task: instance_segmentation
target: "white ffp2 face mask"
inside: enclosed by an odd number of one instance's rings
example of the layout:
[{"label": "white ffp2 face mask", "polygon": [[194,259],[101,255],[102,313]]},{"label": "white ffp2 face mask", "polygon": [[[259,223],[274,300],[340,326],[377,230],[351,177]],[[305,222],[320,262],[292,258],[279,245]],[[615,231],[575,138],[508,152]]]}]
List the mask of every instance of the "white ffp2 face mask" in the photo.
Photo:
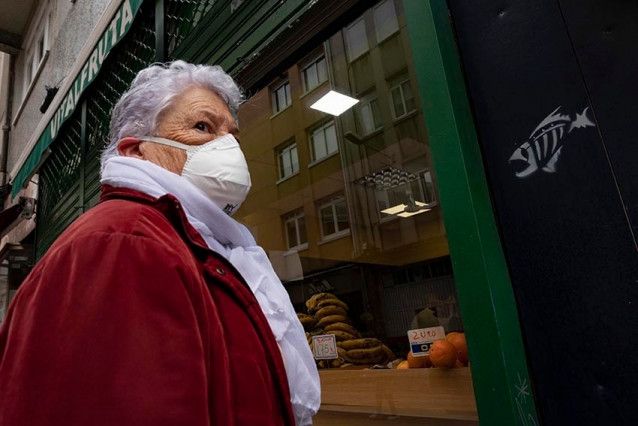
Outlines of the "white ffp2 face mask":
[{"label": "white ffp2 face mask", "polygon": [[138,137],[141,140],[166,145],[185,150],[187,154],[187,159],[183,167],[182,176],[201,191],[228,215],[232,215],[244,201],[251,187],[250,173],[244,156],[237,141],[231,133],[200,145],[188,145],[168,139],[151,136]]}]

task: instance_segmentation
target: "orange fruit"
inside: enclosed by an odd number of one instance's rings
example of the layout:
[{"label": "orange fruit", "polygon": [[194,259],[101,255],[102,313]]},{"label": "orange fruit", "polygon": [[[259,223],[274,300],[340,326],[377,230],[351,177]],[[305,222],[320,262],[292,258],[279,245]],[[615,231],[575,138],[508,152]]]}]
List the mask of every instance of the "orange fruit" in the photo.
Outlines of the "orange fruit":
[{"label": "orange fruit", "polygon": [[450,343],[445,340],[439,340],[432,343],[429,354],[430,361],[431,361],[434,367],[443,368],[443,369],[452,368],[455,364],[457,360],[457,351],[454,345]]},{"label": "orange fruit", "polygon": [[451,332],[446,335],[446,340],[449,341],[451,340],[449,339],[456,335],[461,333],[457,332]]},{"label": "orange fruit", "polygon": [[465,366],[461,361],[457,359],[455,363],[454,368],[458,368],[465,367]]},{"label": "orange fruit", "polygon": [[410,351],[407,356],[407,362],[409,366],[409,368],[425,368],[429,367],[430,361],[429,363],[429,358],[426,354],[426,356],[415,357],[412,352],[413,351]]},{"label": "orange fruit", "polygon": [[399,363],[396,368],[399,369],[409,369],[408,361],[403,361]]},{"label": "orange fruit", "polygon": [[468,352],[466,340],[464,333],[457,333],[452,336],[446,337],[447,341],[454,345],[457,351],[457,357],[464,365],[468,365]]}]

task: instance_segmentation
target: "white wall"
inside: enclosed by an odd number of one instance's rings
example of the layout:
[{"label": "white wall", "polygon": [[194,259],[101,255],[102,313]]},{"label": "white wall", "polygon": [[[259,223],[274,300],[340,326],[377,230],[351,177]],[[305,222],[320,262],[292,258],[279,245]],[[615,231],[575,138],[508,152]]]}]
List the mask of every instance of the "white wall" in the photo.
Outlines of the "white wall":
[{"label": "white wall", "polygon": [[[54,86],[59,86],[64,83],[63,79],[69,74],[77,57],[96,24],[109,3],[116,0],[97,0],[77,1],[73,3],[69,0],[47,0],[39,2],[32,16],[36,19],[41,8],[50,8],[51,17],[49,27],[49,54],[37,78],[29,95],[23,99],[26,52],[29,47],[25,44],[17,59],[15,73],[14,95],[12,109],[12,119],[14,123],[11,130],[7,170],[11,171],[24,150],[34,131],[43,116],[39,108],[45,96],[45,85]],[[32,19],[25,33],[25,42],[31,32],[37,28],[39,23]],[[24,101],[23,109],[16,120],[16,115]]]}]

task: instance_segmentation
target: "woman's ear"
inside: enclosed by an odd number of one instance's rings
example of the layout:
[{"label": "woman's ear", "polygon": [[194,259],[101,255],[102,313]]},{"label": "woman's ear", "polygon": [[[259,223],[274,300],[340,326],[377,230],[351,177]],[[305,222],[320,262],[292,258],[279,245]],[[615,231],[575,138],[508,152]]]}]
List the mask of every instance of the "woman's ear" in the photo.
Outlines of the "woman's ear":
[{"label": "woman's ear", "polygon": [[126,137],[117,142],[117,149],[120,156],[125,156],[132,157],[140,159],[145,159],[145,155],[141,152],[140,147],[141,140],[133,137]]}]

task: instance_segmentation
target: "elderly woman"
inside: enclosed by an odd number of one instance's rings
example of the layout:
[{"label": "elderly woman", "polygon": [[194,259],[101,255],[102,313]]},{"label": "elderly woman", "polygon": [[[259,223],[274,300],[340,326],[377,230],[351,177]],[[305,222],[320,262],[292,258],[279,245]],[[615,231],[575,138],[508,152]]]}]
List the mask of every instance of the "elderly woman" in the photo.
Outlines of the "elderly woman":
[{"label": "elderly woman", "polygon": [[100,203],[81,217],[56,241],[19,289],[0,332],[0,416],[3,425],[294,425],[310,425],[319,405],[319,379],[306,339],[288,296],[265,255],[246,228],[230,217],[245,199],[251,184],[246,161],[239,146],[236,113],[242,94],[232,79],[219,68],[176,61],[166,66],[155,65],[141,71],[113,110],[109,144],[102,157],[102,195]]}]

